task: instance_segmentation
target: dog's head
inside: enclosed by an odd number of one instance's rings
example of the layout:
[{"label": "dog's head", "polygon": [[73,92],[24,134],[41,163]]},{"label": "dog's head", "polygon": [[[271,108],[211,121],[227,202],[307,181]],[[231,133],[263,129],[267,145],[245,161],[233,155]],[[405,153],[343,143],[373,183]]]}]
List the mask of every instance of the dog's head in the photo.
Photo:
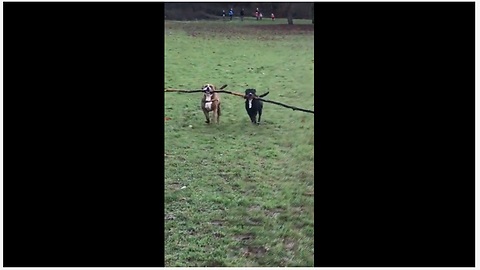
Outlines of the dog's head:
[{"label": "dog's head", "polygon": [[204,93],[204,96],[206,102],[211,101],[213,95],[215,91],[215,86],[211,84],[207,84],[203,86],[202,89]]},{"label": "dog's head", "polygon": [[244,98],[249,100],[253,100],[256,96],[256,89],[247,89],[245,90],[245,94]]},{"label": "dog's head", "polygon": [[213,93],[215,90],[215,86],[211,84],[207,84],[203,86],[202,89],[205,94],[213,94]]}]

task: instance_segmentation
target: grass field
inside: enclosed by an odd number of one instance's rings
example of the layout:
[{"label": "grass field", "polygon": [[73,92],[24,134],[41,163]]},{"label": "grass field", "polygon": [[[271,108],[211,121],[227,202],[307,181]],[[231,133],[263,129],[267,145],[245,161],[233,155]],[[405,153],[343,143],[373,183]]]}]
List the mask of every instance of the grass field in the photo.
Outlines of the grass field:
[{"label": "grass field", "polygon": [[[244,107],[244,100],[237,96],[222,94],[222,112],[219,125],[206,124],[200,105],[201,93],[183,94],[165,92],[165,266],[314,266],[314,115],[289,109],[265,102],[261,125],[251,125]],[[228,83],[226,90],[242,92],[247,88],[256,88],[258,93],[271,92],[264,98],[311,110],[314,110],[314,31],[310,21],[295,20],[293,26],[287,26],[285,20],[278,19],[274,22],[267,19],[258,22],[250,18],[243,22],[237,19],[233,21],[165,22],[165,88],[198,89],[207,82],[220,86]]]}]

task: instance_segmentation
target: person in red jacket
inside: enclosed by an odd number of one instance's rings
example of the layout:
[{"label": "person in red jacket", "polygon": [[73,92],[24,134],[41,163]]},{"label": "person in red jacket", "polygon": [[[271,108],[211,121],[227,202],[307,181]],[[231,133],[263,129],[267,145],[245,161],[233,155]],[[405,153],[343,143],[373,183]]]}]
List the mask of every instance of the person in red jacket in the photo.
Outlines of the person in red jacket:
[{"label": "person in red jacket", "polygon": [[272,11],[271,16],[272,21],[274,21],[275,20],[275,16],[273,12]]}]

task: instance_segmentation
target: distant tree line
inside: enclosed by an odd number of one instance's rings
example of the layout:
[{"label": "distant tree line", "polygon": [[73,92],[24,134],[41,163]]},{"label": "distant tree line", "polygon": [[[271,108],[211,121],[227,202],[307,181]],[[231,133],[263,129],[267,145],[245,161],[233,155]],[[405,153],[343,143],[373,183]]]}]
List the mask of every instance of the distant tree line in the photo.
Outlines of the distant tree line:
[{"label": "distant tree line", "polygon": [[170,20],[195,20],[216,19],[222,15],[222,10],[228,11],[232,7],[234,11],[234,16],[239,16],[241,8],[245,9],[245,17],[254,16],[257,7],[263,13],[264,17],[269,17],[271,13],[274,13],[276,18],[287,18],[289,24],[293,24],[293,19],[311,19],[314,24],[314,3],[297,3],[293,2],[289,3],[283,2],[267,3],[269,2],[236,2],[225,2],[223,3],[217,2],[197,3],[193,2],[190,3],[174,2],[165,3],[165,19]]}]

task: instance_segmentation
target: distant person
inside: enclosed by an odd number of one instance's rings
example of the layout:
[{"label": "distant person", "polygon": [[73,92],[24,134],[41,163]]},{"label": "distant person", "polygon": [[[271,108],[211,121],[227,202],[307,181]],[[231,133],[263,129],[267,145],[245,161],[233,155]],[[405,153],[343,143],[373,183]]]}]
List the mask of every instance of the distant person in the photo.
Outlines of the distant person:
[{"label": "distant person", "polygon": [[225,10],[222,10],[222,15],[224,21],[226,17],[226,13]]},{"label": "distant person", "polygon": [[256,8],[255,16],[257,21],[259,20],[259,14],[260,16],[259,8]]},{"label": "distant person", "polygon": [[241,21],[243,21],[244,15],[244,9],[242,8],[240,12]]},{"label": "distant person", "polygon": [[231,21],[233,18],[233,9],[232,7],[229,11],[229,16]]},{"label": "distant person", "polygon": [[271,18],[273,22],[275,20],[275,16],[274,13],[271,13]]}]

